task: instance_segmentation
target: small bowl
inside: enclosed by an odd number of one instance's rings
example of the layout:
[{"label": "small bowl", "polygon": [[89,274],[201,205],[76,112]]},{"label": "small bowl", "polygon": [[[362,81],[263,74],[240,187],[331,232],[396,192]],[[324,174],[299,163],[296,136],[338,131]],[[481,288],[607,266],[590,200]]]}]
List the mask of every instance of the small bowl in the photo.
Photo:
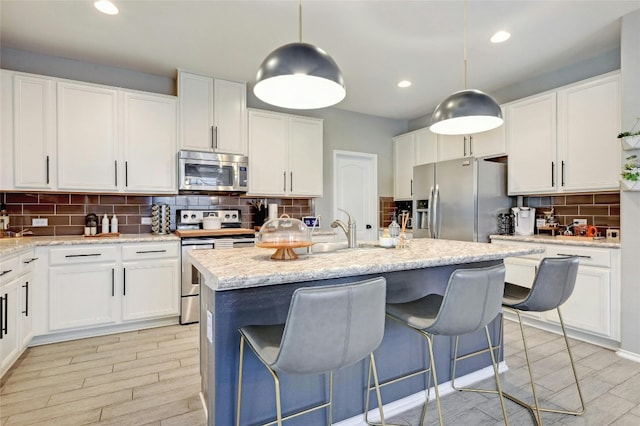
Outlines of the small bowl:
[{"label": "small bowl", "polygon": [[380,236],[378,241],[380,246],[383,247],[387,248],[394,247],[396,244],[396,239],[393,237],[386,237]]}]

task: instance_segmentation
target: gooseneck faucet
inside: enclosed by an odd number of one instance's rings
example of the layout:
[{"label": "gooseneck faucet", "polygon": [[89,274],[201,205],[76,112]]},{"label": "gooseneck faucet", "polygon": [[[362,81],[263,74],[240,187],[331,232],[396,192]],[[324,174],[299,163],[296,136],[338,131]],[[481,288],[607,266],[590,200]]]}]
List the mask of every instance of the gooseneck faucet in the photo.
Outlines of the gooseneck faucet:
[{"label": "gooseneck faucet", "polygon": [[351,215],[345,210],[339,208],[337,209],[347,214],[348,218],[348,226],[341,220],[337,219],[332,222],[330,226],[333,228],[339,227],[345,232],[348,242],[348,248],[354,248],[357,246],[356,229],[356,223],[353,219]]}]

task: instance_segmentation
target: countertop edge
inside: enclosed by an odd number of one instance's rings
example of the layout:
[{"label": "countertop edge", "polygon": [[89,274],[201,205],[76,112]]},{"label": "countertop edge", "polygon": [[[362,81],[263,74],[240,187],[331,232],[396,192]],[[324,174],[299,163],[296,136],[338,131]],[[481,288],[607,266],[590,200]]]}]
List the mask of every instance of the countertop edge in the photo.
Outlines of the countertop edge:
[{"label": "countertop edge", "polygon": [[604,239],[605,240],[580,240],[560,239],[550,236],[533,235],[529,236],[511,235],[490,235],[490,240],[499,240],[546,244],[566,245],[577,246],[582,246],[598,248],[607,248],[620,249],[620,242],[616,242]]}]

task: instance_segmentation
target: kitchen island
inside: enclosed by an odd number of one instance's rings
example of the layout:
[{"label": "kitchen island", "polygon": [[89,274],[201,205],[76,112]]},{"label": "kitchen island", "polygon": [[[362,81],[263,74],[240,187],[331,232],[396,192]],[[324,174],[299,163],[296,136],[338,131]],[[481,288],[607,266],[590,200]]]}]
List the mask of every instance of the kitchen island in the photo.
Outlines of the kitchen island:
[{"label": "kitchen island", "polygon": [[[202,391],[210,425],[235,425],[235,414],[239,337],[238,328],[250,324],[272,324],[285,322],[292,293],[299,287],[339,284],[380,276],[387,279],[387,301],[395,303],[414,300],[431,293],[443,294],[452,271],[459,268],[477,268],[502,263],[504,258],[542,252],[540,248],[428,239],[413,239],[405,249],[362,248],[302,256],[298,260],[276,261],[270,259],[273,249],[243,248],[231,251],[217,250],[191,251],[186,255],[201,274],[201,359]],[[387,321],[383,342],[376,352],[379,374],[383,381],[423,367],[426,357],[424,339],[395,323]],[[242,424],[255,424],[272,419],[275,412],[273,382],[268,372],[249,351],[245,358],[245,376]],[[367,365],[363,361],[338,372],[334,379],[334,421],[348,419],[363,413]],[[300,409],[323,399],[326,391],[323,378],[316,376],[283,376],[282,381],[283,412]],[[426,381],[421,376],[383,388],[384,404],[418,393],[426,387]],[[435,337],[437,372],[441,383],[450,380],[451,338]],[[488,357],[476,357],[461,364],[458,370],[460,375],[468,374],[490,365]],[[483,335],[478,333],[461,340],[461,350],[468,353],[483,346]],[[322,424],[325,414],[321,411],[289,422],[293,424]],[[492,333],[495,339],[499,330],[497,319],[492,325]]]}]

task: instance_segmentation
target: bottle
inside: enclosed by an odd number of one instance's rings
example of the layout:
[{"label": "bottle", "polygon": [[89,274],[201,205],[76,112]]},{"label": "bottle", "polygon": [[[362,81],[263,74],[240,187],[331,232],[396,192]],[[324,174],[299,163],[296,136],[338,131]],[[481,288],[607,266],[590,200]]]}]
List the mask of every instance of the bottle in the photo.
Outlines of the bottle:
[{"label": "bottle", "polygon": [[397,218],[396,213],[394,210],[392,221],[389,227],[390,236],[393,238],[397,238],[399,235],[400,231],[400,227],[398,223],[397,222]]},{"label": "bottle", "polygon": [[112,216],[111,223],[111,233],[117,233],[118,231],[118,220],[115,214]]},{"label": "bottle", "polygon": [[109,220],[106,213],[105,213],[103,218],[102,221],[102,233],[109,233]]},{"label": "bottle", "polygon": [[0,204],[0,234],[8,230],[9,226],[9,216],[7,212],[5,204],[3,203],[4,204]]}]

